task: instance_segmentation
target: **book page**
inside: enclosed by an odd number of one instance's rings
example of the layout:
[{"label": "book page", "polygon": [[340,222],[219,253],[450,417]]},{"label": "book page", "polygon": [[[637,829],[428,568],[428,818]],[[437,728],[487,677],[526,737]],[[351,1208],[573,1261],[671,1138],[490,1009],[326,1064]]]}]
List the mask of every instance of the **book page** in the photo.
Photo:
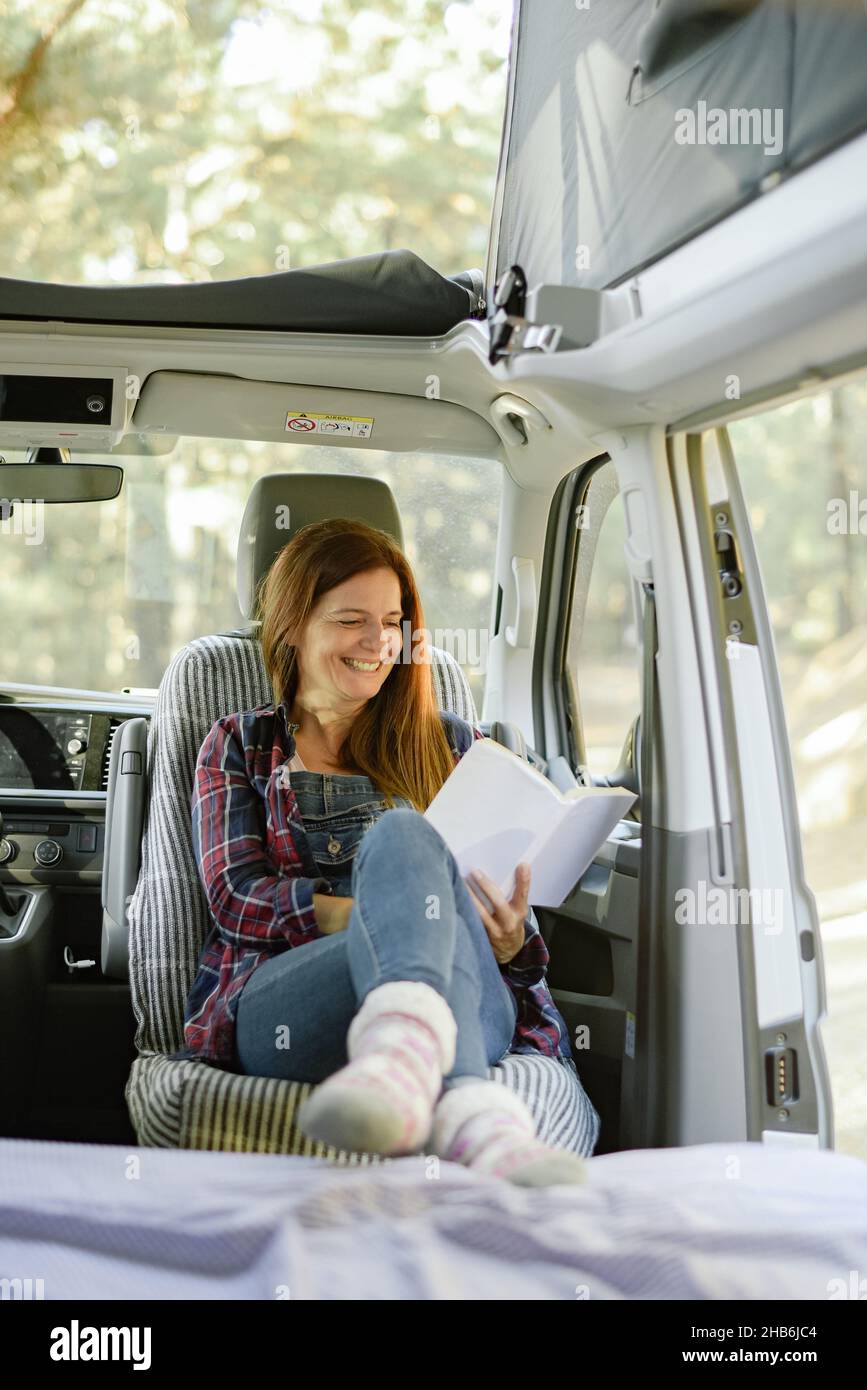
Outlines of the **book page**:
[{"label": "book page", "polygon": [[481,869],[509,900],[514,894],[516,865],[525,860],[531,867],[529,901],[531,905],[559,907],[614,827],[636,799],[632,792],[610,788],[582,788],[563,794],[538,771],[510,751],[488,740],[476,742],[464,755],[425,813],[454,854],[463,878],[473,869]]},{"label": "book page", "polygon": [[424,814],[429,819],[455,854],[462,876],[478,867],[509,897],[514,889],[514,870],[520,859],[530,860],[536,842],[550,833],[563,809],[558,789],[512,752],[488,740],[476,742],[461,759]]},{"label": "book page", "polygon": [[608,788],[588,789],[589,795],[570,801],[560,823],[535,853],[531,874],[529,901],[534,906],[555,908],[561,905],[589,866],[601,847],[636,799],[635,794],[626,790]]}]

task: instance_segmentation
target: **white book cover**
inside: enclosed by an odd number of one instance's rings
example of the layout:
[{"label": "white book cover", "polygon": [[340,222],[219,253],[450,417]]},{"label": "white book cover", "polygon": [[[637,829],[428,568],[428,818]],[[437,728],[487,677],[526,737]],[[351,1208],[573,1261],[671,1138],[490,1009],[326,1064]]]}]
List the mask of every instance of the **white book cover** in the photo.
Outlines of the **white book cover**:
[{"label": "white book cover", "polygon": [[534,766],[497,742],[488,738],[476,741],[462,757],[425,812],[454,854],[463,878],[472,870],[481,869],[510,900],[514,892],[516,865],[523,861],[530,864],[529,905],[559,908],[609,836],[637,798],[634,793],[622,788],[578,787],[563,793]]}]

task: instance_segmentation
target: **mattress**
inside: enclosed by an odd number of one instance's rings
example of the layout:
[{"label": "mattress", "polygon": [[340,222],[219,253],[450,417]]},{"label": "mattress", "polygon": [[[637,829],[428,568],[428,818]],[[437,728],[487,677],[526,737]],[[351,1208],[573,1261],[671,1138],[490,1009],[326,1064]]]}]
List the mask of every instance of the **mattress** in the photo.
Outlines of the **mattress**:
[{"label": "mattress", "polygon": [[32,1280],[24,1296],[58,1299],[180,1299],[321,1300],[852,1299],[852,1272],[867,1269],[867,1163],[833,1152],[739,1143],[624,1152],[590,1158],[585,1185],[529,1190],[421,1155],[337,1169],[322,1159],[0,1139],[0,1277]]}]

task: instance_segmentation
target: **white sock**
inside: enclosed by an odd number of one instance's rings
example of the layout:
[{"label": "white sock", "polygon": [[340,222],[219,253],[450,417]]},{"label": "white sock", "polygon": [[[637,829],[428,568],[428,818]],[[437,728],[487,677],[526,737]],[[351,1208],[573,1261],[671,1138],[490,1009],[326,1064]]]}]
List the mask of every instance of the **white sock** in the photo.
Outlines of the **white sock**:
[{"label": "white sock", "polygon": [[579,1156],[546,1144],[537,1138],[533,1116],[519,1096],[497,1082],[486,1080],[471,1086],[452,1087],[445,1092],[435,1108],[433,1124],[434,1151],[441,1157],[490,1176],[502,1178],[521,1185],[536,1186],[583,1182],[586,1176],[584,1162]]}]

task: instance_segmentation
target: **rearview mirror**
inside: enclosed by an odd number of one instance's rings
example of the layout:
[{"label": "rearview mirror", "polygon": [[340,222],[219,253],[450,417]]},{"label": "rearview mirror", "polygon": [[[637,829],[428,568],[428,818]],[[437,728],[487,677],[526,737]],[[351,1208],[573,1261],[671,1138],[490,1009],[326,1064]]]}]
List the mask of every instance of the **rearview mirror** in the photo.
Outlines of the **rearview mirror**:
[{"label": "rearview mirror", "polygon": [[30,501],[57,503],[106,501],[115,498],[121,490],[124,470],[115,464],[58,463],[0,463],[0,505],[6,513],[10,503]]}]

